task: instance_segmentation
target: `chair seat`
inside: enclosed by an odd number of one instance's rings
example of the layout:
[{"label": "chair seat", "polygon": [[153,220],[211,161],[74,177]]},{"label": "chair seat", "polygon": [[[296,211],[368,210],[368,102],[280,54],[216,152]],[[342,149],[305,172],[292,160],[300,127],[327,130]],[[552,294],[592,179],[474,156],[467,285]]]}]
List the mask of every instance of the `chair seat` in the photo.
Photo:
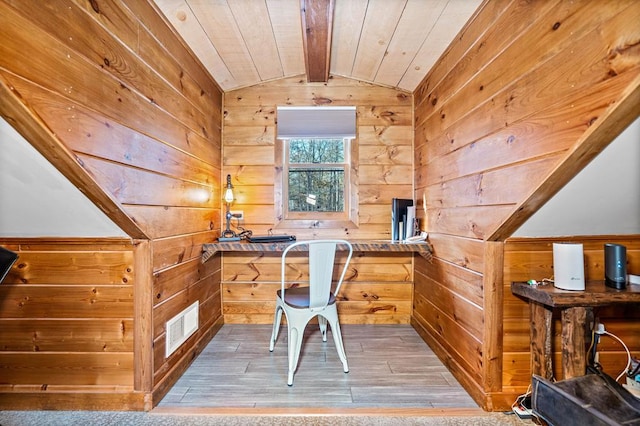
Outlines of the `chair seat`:
[{"label": "chair seat", "polygon": [[[288,305],[294,308],[303,309],[309,308],[310,304],[309,287],[293,287],[285,290],[285,297],[284,302]],[[331,292],[329,296],[329,300],[328,305],[333,305],[336,301],[335,295]],[[277,296],[282,299],[282,290],[277,290]]]}]

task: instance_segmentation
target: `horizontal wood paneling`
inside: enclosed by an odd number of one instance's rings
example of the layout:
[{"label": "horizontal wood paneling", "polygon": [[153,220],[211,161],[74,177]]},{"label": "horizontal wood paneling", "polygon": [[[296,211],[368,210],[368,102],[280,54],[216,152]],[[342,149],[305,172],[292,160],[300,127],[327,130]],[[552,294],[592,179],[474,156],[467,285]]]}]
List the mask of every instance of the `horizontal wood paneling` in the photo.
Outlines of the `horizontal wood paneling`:
[{"label": "horizontal wood paneling", "polygon": [[[236,198],[231,209],[244,211],[244,219],[240,225],[256,234],[287,233],[296,235],[298,239],[315,238],[390,239],[391,201],[393,197],[411,197],[413,177],[411,168],[413,139],[412,130],[413,111],[411,94],[334,76],[326,83],[307,83],[296,77],[279,80],[226,93],[224,103],[223,174],[231,174]],[[359,203],[356,207],[358,226],[349,228],[325,226],[312,227],[313,218],[295,225],[281,225],[276,215],[278,198],[274,183],[279,177],[275,165],[276,108],[280,105],[297,106],[321,105],[356,106],[357,118],[358,165],[356,163]],[[342,323],[408,323],[411,309],[412,257],[362,254],[355,254],[347,274],[346,283],[338,305]],[[269,324],[273,321],[274,293],[280,278],[280,257],[260,253],[242,254],[225,253],[222,257],[223,281],[223,310],[226,322]]]},{"label": "horizontal wood paneling", "polygon": [[[10,410],[31,410],[35,407],[40,407],[44,410],[94,410],[98,411],[139,410],[146,404],[142,393],[131,392],[131,388],[125,388],[118,386],[98,386],[84,387],[79,385],[73,386],[73,390],[69,390],[69,386],[59,386],[52,385],[43,390],[39,388],[15,386],[12,393],[4,393],[2,398],[3,406],[9,407]],[[89,393],[89,397],[78,398],[81,396]]]},{"label": "horizontal wood paneling", "polygon": [[[456,369],[463,370],[475,380],[482,380],[482,344],[484,340],[484,323],[485,319],[483,274],[473,270],[483,271],[483,243],[478,241],[436,234],[430,237],[430,242],[434,245],[434,259],[430,262],[423,259],[417,260],[415,264],[413,307],[413,318],[433,340],[447,352],[451,362],[457,365]],[[446,258],[453,254],[459,259],[459,255],[468,256],[454,262]],[[442,250],[435,249],[442,246]]]},{"label": "horizontal wood paneling", "polygon": [[[585,280],[604,280],[604,243],[615,243],[624,245],[627,249],[627,266],[629,271],[640,270],[640,236],[630,235],[628,236],[594,236],[554,238],[515,238],[507,240],[505,245],[504,282],[504,321],[505,327],[503,380],[505,385],[524,388],[530,383],[529,328],[530,321],[527,301],[512,295],[510,288],[511,282],[533,279],[553,278],[553,242],[578,242],[583,244],[585,264]],[[623,340],[635,357],[640,356],[640,329],[638,324],[639,312],[635,306],[601,307],[594,310],[594,316],[599,318],[607,330]],[[606,363],[605,372],[615,378],[624,368],[627,360],[622,346],[612,338],[603,337],[598,346],[601,362]],[[560,348],[560,340],[561,328],[559,312],[555,311],[553,318],[553,347]],[[562,377],[559,349],[555,354],[554,374],[558,377]]]},{"label": "horizontal wood paneling", "polygon": [[133,291],[131,285],[123,286],[102,286],[89,284],[91,285],[55,286],[48,285],[38,286],[34,285],[13,287],[5,286],[0,287],[0,309],[4,316],[17,318],[65,318],[72,317],[107,318],[131,316],[133,307]]},{"label": "horizontal wood paneling", "polygon": [[[196,208],[212,208],[219,195],[219,185],[221,93],[194,59],[186,61],[183,53],[170,51],[154,37],[163,33],[162,39],[169,40],[171,32],[148,5],[133,5],[138,14],[132,13],[127,3],[116,0],[103,2],[104,7],[88,7],[84,2],[64,1],[42,7],[23,2],[2,3],[3,26],[10,36],[3,40],[0,73],[21,97],[55,133],[64,155],[78,154],[75,167],[83,168],[116,202],[132,207],[126,212],[153,238],[209,230],[219,217],[214,210],[202,220],[188,222],[164,214],[167,207]],[[147,20],[154,22],[153,37],[148,35]],[[174,47],[184,50],[184,46],[172,42]],[[95,36],[90,39],[84,36],[88,31]],[[74,170],[61,170],[68,175]],[[39,57],[38,63],[28,59]]]},{"label": "horizontal wood paneling", "polygon": [[[468,333],[458,324],[454,318],[437,311],[431,303],[428,298],[422,295],[414,295],[414,309],[412,314],[415,319],[428,331],[431,336],[438,336],[437,340],[447,351],[452,357],[455,363],[461,366],[474,380],[479,382],[482,378],[480,356],[482,348],[482,342]],[[472,357],[468,354],[478,354]]]},{"label": "horizontal wood paneling", "polygon": [[157,206],[127,205],[124,208],[133,220],[150,230],[150,237],[154,238],[163,238],[172,236],[196,233],[215,229],[215,223],[217,223],[219,210],[215,210],[197,207],[172,207],[164,206],[160,208]]},{"label": "horizontal wood paneling", "polygon": [[[338,307],[341,323],[408,323],[410,317],[413,282],[412,259],[411,255],[397,255],[362,253],[355,253],[348,268],[343,286],[338,296]],[[280,256],[275,253],[225,253],[222,286],[223,312],[226,323],[244,323],[267,324],[272,323],[275,306],[275,293],[280,287]],[[300,266],[288,279],[305,286],[308,279],[306,259],[302,256],[291,260]],[[339,255],[337,262],[341,262]]]},{"label": "horizontal wood paneling", "polygon": [[[429,91],[429,96],[416,99],[416,187],[419,196],[424,192],[427,197],[427,215],[431,230],[485,239],[490,237],[536,187],[573,152],[570,148],[590,135],[598,117],[608,118],[616,99],[629,93],[627,88],[637,86],[636,78],[640,75],[640,56],[632,52],[611,56],[611,46],[633,44],[638,36],[637,26],[632,29],[631,21],[640,17],[637,5],[629,3],[614,6],[580,3],[569,5],[550,3],[523,6],[515,2],[497,20],[500,30],[490,29],[476,43],[485,48],[467,54],[459,63],[455,73],[450,73]],[[431,189],[448,188],[450,180],[466,186],[468,197],[449,198],[444,206],[439,195],[431,202]],[[622,113],[617,131],[621,131],[639,113],[630,106],[628,113]],[[599,145],[584,153],[589,159],[609,143],[609,139],[593,141]],[[570,179],[569,170],[563,174],[558,170],[558,177],[552,184],[558,188]],[[581,155],[565,165],[575,173],[579,168],[578,163],[588,161]],[[492,179],[497,179],[502,168],[510,185],[491,185]],[[519,27],[520,33],[504,31],[511,26]],[[544,157],[556,158],[543,164],[538,161]],[[539,197],[549,197],[554,191],[548,190]],[[544,23],[553,21],[558,23],[555,28]],[[573,51],[581,51],[580,57],[573,56]],[[422,85],[429,84],[429,76]],[[600,26],[609,30],[600,31]]]},{"label": "horizontal wood paneling", "polygon": [[219,269],[219,265],[216,261],[201,263],[201,259],[192,259],[155,273],[154,275],[153,298],[154,307],[170,299],[179,293],[185,290],[185,283],[196,283],[215,274]]},{"label": "horizontal wood paneling", "polygon": [[211,275],[200,280],[178,292],[174,296],[163,303],[159,304],[154,307],[153,316],[154,320],[153,329],[153,335],[154,339],[164,333],[167,321],[198,300],[203,302],[209,298],[219,296],[219,288],[215,279],[216,275]]},{"label": "horizontal wood paneling", "polygon": [[[128,42],[125,43],[134,50],[148,63],[156,64],[164,61],[164,67],[170,67],[171,71],[163,72],[164,76],[171,81],[171,85],[183,93],[193,102],[203,104],[201,109],[206,110],[213,108],[213,117],[220,117],[222,104],[221,91],[206,69],[194,58],[191,50],[186,48],[183,40],[173,32],[167,30],[164,17],[157,13],[155,7],[148,2],[121,2],[125,7],[120,7],[116,4],[114,9],[116,13],[127,13],[138,18],[144,30],[139,40],[132,39],[133,45]],[[120,32],[112,27],[115,21],[110,13],[104,13],[105,7],[110,8],[109,3],[100,7],[101,13],[97,18],[111,31],[120,38]],[[211,126],[220,126],[220,122],[212,118]],[[217,137],[218,132],[214,132],[213,137]],[[83,2],[85,8],[89,7]],[[140,45],[135,45],[136,40]],[[194,83],[189,82],[192,78]]]},{"label": "horizontal wood paneling", "polygon": [[[10,239],[2,238],[0,244],[18,253],[19,257],[0,287],[0,366],[4,372],[2,381],[14,387],[1,390],[0,401],[5,401],[5,394],[28,387],[66,386],[67,391],[75,386],[83,386],[87,392],[93,387],[99,392],[104,390],[103,386],[115,386],[133,392],[134,331],[133,294],[135,272],[133,262],[133,247],[130,240],[121,238],[35,239]],[[4,409],[11,408],[0,403]]]},{"label": "horizontal wood paneling", "polygon": [[434,233],[429,233],[429,240],[433,247],[433,252],[435,256],[448,262],[472,271],[481,273],[484,267],[483,252],[483,245],[482,241],[466,238],[461,238],[449,235]]},{"label": "horizontal wood paneling", "polygon": [[154,240],[152,244],[153,254],[153,263],[152,268],[154,272],[192,259],[201,259],[202,249],[202,244],[209,243],[214,240],[214,233],[213,231],[199,233]]},{"label": "horizontal wood paneling", "polygon": [[[410,301],[384,300],[360,302],[362,301],[349,301],[349,303],[338,303],[338,310],[341,322],[347,323],[351,323],[349,316],[358,317],[362,317],[362,320],[355,319],[356,323],[368,320],[367,315],[387,316],[386,315],[400,316],[408,318],[411,312],[411,305]],[[223,314],[241,314],[245,315],[258,314],[267,314],[270,320],[266,323],[272,323],[275,306],[275,302],[271,301],[259,302],[255,303],[247,302],[238,303],[225,301]],[[272,294],[275,294],[275,286]]]},{"label": "horizontal wood paneling", "polygon": [[470,334],[479,340],[483,339],[483,312],[482,307],[472,303],[462,297],[449,289],[442,286],[433,280],[426,277],[420,277],[415,284],[415,289],[416,295],[419,295],[428,300],[430,304],[437,309],[441,310],[441,313],[449,316]]},{"label": "horizontal wood paneling", "polygon": [[[0,24],[4,29],[0,43],[0,78],[11,101],[0,103],[3,115],[66,176],[145,249],[132,250],[131,241],[126,249],[129,257],[124,263],[108,251],[89,245],[85,252],[65,255],[64,245],[53,240],[50,245],[54,251],[63,246],[62,258],[59,253],[25,253],[20,288],[3,300],[9,305],[5,311],[19,319],[29,331],[38,324],[29,321],[55,316],[58,326],[67,325],[66,314],[104,322],[104,337],[88,342],[88,330],[95,330],[95,322],[87,322],[87,331],[76,335],[88,348],[102,344],[101,353],[128,344],[129,362],[121,362],[130,382],[119,386],[133,386],[144,395],[147,410],[152,405],[153,386],[167,386],[163,375],[171,370],[177,371],[190,361],[189,354],[196,350],[193,338],[181,350],[168,367],[165,360],[153,355],[165,352],[150,324],[161,324],[198,298],[205,309],[200,312],[201,329],[196,338],[211,338],[210,328],[221,318],[219,291],[204,291],[207,283],[220,282],[220,262],[199,263],[203,243],[215,239],[220,230],[220,168],[221,162],[222,91],[148,1],[104,0],[99,2],[63,0],[42,6],[33,2],[0,1]],[[50,327],[43,342],[35,337],[31,346],[63,347],[51,340],[68,334]],[[132,322],[137,327],[134,346],[128,329]],[[115,328],[120,321],[124,330],[120,342]],[[15,341],[20,347],[28,347],[26,337]],[[137,361],[135,384],[132,360]],[[138,280],[134,300],[133,276]],[[153,310],[154,303],[164,308]]]},{"label": "horizontal wood paneling", "polygon": [[0,361],[3,367],[3,379],[11,383],[31,384],[54,385],[130,385],[133,380],[133,353],[129,351],[123,353],[119,352],[99,353],[50,353],[42,352],[20,353],[6,353],[0,355]]},{"label": "horizontal wood paneling", "polygon": [[[223,145],[223,175],[230,173],[237,197],[232,208],[245,211],[245,218],[241,226],[256,233],[265,233],[279,223],[275,204],[277,196],[272,186],[277,176],[275,156],[276,110],[278,105],[299,106],[320,105],[355,106],[357,111],[357,137],[358,147],[357,182],[361,192],[367,196],[355,208],[359,213],[359,227],[345,229],[341,227],[316,229],[306,224],[296,228],[287,228],[281,223],[277,229],[279,233],[294,233],[299,239],[321,236],[359,238],[390,238],[390,205],[392,197],[410,197],[413,179],[410,165],[412,161],[412,96],[406,93],[334,76],[326,83],[301,83],[300,78],[288,78],[225,93]],[[383,215],[360,211],[363,206],[378,206],[384,209]]]},{"label": "horizontal wood paneling", "polygon": [[[483,246],[482,241],[499,243],[505,239],[554,194],[640,114],[637,102],[640,84],[640,53],[628,47],[637,44],[640,28],[632,23],[640,20],[640,3],[629,1],[616,3],[486,1],[415,91],[414,164],[415,199],[425,199],[425,210],[417,209],[434,249],[434,265],[416,261],[415,321],[429,341],[435,342],[443,348],[439,355],[457,364],[451,369],[482,406],[492,409],[510,409],[505,398],[525,392],[526,368],[510,357],[528,344],[528,310],[526,304],[510,295],[509,285],[515,276],[540,279],[551,275],[549,254],[533,252],[514,261],[506,247],[503,266],[500,246]],[[457,295],[461,288],[475,289],[464,300],[484,308],[484,333],[477,353],[472,345],[451,348],[442,336],[460,335],[460,321],[452,321],[448,304],[435,305],[437,298],[428,298],[427,285],[439,285],[437,295],[446,290]],[[464,357],[485,361],[479,382],[468,379]],[[600,247],[596,256],[587,250],[589,276],[602,276],[602,262],[592,260],[600,255]],[[462,270],[455,280],[444,278],[443,271]],[[504,326],[503,338],[494,332]],[[447,300],[456,300],[450,293]]]},{"label": "horizontal wood paneling", "polygon": [[[412,259],[410,255],[393,255],[365,253],[356,252],[352,258],[345,276],[345,282],[349,283],[356,282],[381,281],[388,283],[403,282],[412,283]],[[224,253],[224,265],[223,282],[280,282],[281,261],[279,253],[253,253]],[[300,275],[286,277],[290,280],[308,281],[308,268],[306,256],[291,256],[292,263],[299,264],[300,268],[294,271]],[[336,257],[336,269],[345,262],[344,255],[338,253]]]},{"label": "horizontal wood paneling", "polygon": [[29,285],[23,287],[27,289],[31,286],[41,285],[74,285],[85,286],[89,284],[98,286],[129,287],[133,277],[133,253],[120,251],[119,247],[114,251],[91,251],[90,247],[72,247],[70,251],[65,251],[58,247],[54,250],[50,247],[41,249],[35,244],[31,244],[28,248],[20,245],[18,249],[20,253],[18,260],[4,282]]},{"label": "horizontal wood paneling", "polygon": [[244,105],[248,106],[255,105],[328,105],[344,106],[361,105],[381,105],[380,100],[385,99],[382,105],[391,106],[405,106],[410,107],[412,103],[412,95],[406,92],[394,90],[364,82],[332,76],[328,83],[312,84],[306,83],[303,78],[295,77],[275,80],[269,83],[226,92],[224,98],[225,108],[233,108]]},{"label": "horizontal wood paneling", "polygon": [[464,372],[466,378],[462,381],[476,400],[481,398],[479,390],[469,390],[470,383],[483,383],[483,343],[485,338],[484,277],[480,271],[484,271],[484,245],[481,241],[440,234],[430,234],[429,239],[434,248],[434,257],[431,262],[418,258],[415,263],[414,288],[412,320],[418,323],[421,331],[427,334],[426,340],[435,342],[441,349],[439,355],[442,360],[446,353],[446,360],[454,372]]},{"label": "horizontal wood paneling", "polygon": [[33,319],[0,319],[0,350],[15,352],[72,352],[81,348],[85,352],[125,352],[131,350],[133,342],[133,319],[56,319],[51,318],[41,319]]},{"label": "horizontal wood paneling", "polygon": [[[342,301],[380,301],[396,299],[401,300],[407,299],[411,297],[412,287],[411,283],[359,283],[345,282],[338,295],[338,299]],[[222,289],[225,302],[266,301],[272,303],[275,309],[275,300],[274,295],[276,291],[280,289],[280,284],[268,283],[234,283],[223,284]]]}]

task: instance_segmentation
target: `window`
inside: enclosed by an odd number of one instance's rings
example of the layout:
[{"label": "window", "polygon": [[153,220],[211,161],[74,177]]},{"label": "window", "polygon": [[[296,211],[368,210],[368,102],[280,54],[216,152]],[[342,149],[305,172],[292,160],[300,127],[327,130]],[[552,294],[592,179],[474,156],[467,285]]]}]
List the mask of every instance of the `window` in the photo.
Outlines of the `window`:
[{"label": "window", "polygon": [[357,226],[357,207],[358,203],[357,184],[357,145],[355,137],[355,107],[310,107],[304,108],[278,107],[278,137],[276,145],[276,158],[275,203],[278,226],[296,228],[321,227],[319,228],[353,227]]},{"label": "window", "polygon": [[336,139],[306,138],[285,140],[287,158],[284,163],[286,180],[285,202],[291,215],[302,212],[319,212],[344,213],[346,204],[345,199],[345,181],[349,182],[349,157],[348,153],[349,139]]}]

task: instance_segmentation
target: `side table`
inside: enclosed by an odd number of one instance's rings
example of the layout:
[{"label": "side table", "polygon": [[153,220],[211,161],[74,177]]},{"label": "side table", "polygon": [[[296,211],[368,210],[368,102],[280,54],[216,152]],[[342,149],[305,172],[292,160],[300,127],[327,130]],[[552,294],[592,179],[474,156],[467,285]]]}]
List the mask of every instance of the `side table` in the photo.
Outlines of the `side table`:
[{"label": "side table", "polygon": [[562,330],[561,342],[562,348],[562,371],[564,379],[585,375],[586,368],[586,358],[585,335],[587,331],[587,320],[594,307],[628,303],[640,303],[640,285],[628,284],[625,289],[619,290],[607,287],[603,281],[587,281],[584,291],[575,291],[559,289],[550,284],[538,285],[530,285],[525,282],[512,282],[511,287],[512,294],[528,299],[530,310],[530,332],[531,372],[549,380],[553,378],[552,349],[552,315],[554,307],[560,309]]}]

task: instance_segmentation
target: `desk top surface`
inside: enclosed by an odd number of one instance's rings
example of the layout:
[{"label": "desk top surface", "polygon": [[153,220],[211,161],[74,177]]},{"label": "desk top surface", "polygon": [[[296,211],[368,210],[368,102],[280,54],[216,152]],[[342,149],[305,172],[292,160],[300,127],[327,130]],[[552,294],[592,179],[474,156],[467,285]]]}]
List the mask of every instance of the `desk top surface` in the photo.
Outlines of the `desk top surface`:
[{"label": "desk top surface", "polygon": [[[417,253],[429,260],[431,256],[431,246],[429,242],[409,243],[394,242],[386,240],[349,240],[353,247],[354,252],[392,252]],[[218,252],[282,252],[289,245],[294,242],[279,242],[253,243],[245,241],[238,241],[236,242],[223,242],[207,243],[203,245],[202,263],[207,260]]]},{"label": "desk top surface", "polygon": [[587,281],[585,285],[585,290],[565,290],[554,287],[552,283],[541,285],[530,285],[525,282],[512,282],[511,287],[512,293],[551,307],[603,306],[607,305],[623,303],[640,303],[640,285],[631,284],[627,284],[625,289],[620,290],[608,287],[603,280],[601,281]]}]

